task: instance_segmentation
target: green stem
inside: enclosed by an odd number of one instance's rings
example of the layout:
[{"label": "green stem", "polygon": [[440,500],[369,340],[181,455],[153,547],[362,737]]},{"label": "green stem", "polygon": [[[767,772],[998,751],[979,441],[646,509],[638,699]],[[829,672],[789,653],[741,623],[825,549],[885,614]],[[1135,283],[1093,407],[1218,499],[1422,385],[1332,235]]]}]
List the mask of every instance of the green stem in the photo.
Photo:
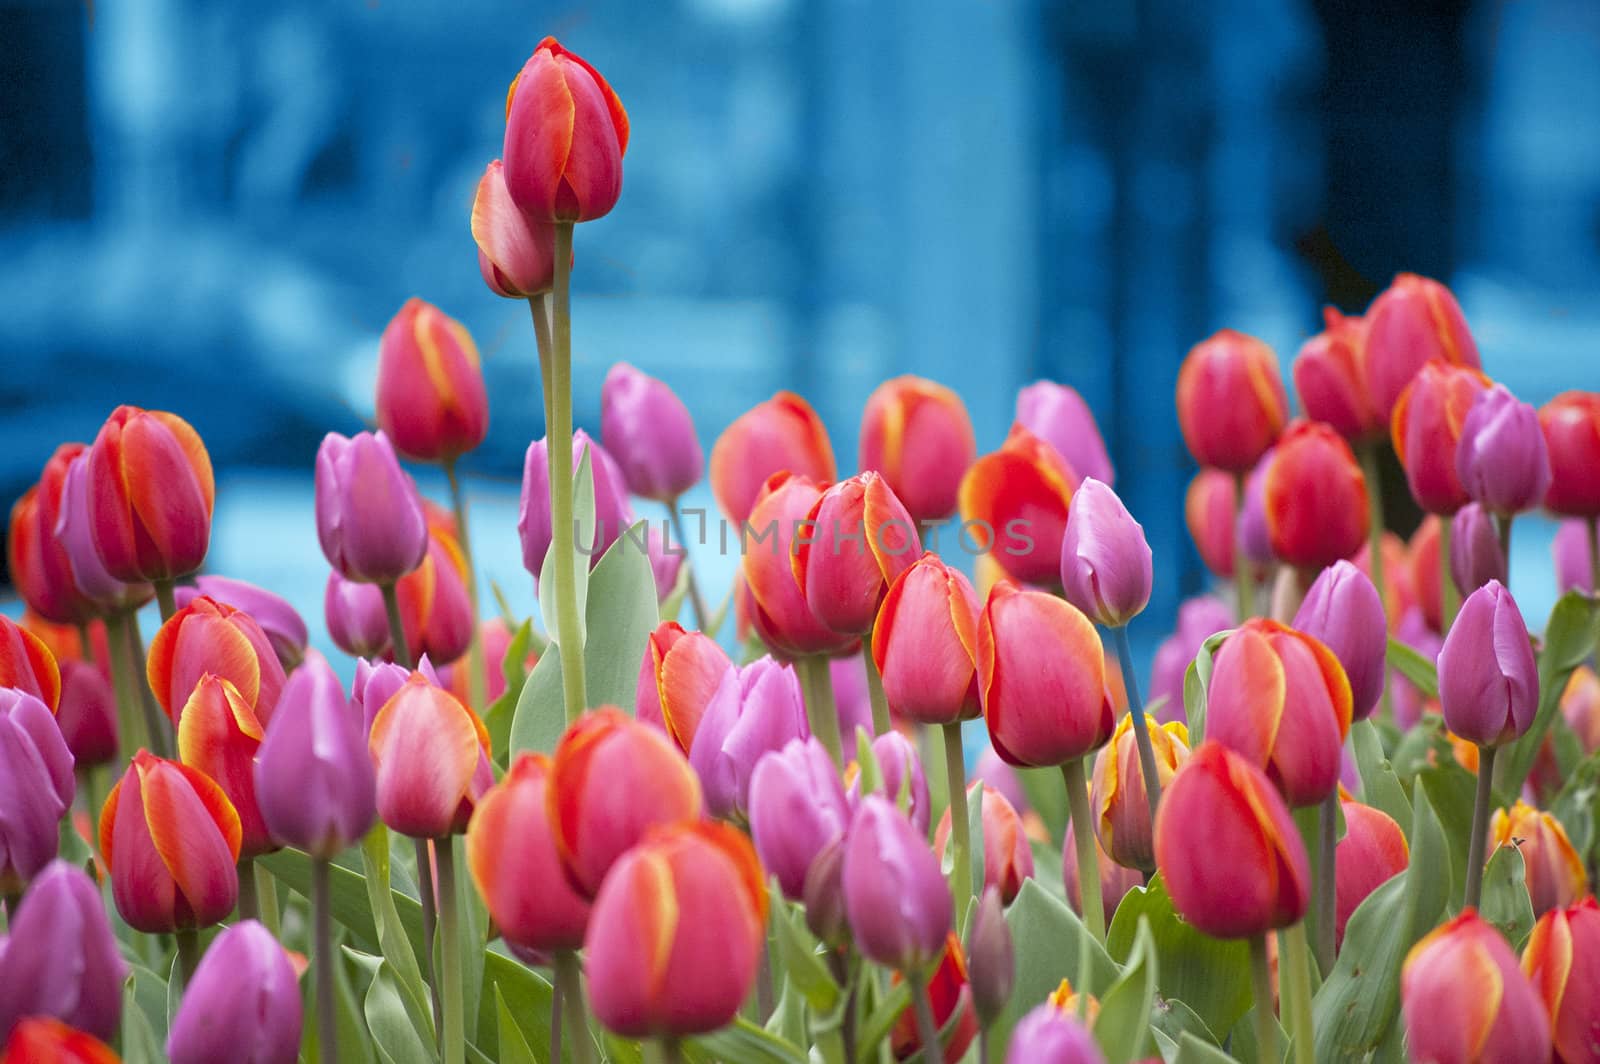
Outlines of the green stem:
[{"label": "green stem", "polygon": [[433,873],[428,840],[414,837],[418,892],[421,910],[424,952],[424,973],[430,985],[435,1032],[442,1032],[442,997],[434,961],[435,948],[436,910],[433,886]]},{"label": "green stem", "polygon": [[584,648],[576,595],[572,443],[570,271],[573,240],[573,222],[558,222],[555,226],[555,259],[553,293],[553,356],[548,389],[550,421],[547,427],[549,475],[551,494],[557,639],[560,653],[567,724],[575,722],[586,709]]},{"label": "green stem", "polygon": [[863,638],[862,655],[864,662],[874,731],[874,735],[884,735],[892,729],[892,720],[883,684],[883,679],[872,652],[873,633],[870,629]]},{"label": "green stem", "polygon": [[796,664],[804,693],[809,726],[814,736],[821,742],[832,758],[836,766],[843,767],[843,758],[838,715],[833,695],[829,659],[822,655],[812,655],[800,659]]},{"label": "green stem", "polygon": [[695,566],[688,556],[688,542],[679,505],[679,500],[674,499],[668,506],[673,531],[678,540],[678,548],[686,553],[682,562],[687,568],[687,590],[690,601],[695,612],[696,622],[701,630],[705,630],[712,619],[698,585]]},{"label": "green stem", "polygon": [[[1102,900],[1096,844],[1083,758],[1065,762],[1061,768],[1066,787],[1074,838],[1083,920],[1097,943],[1105,942],[1105,918]],[[1081,993],[1087,993],[1087,987],[1079,987]]]},{"label": "green stem", "polygon": [[909,988],[918,1028],[919,1041],[923,1049],[922,1058],[925,1062],[943,1060],[943,1054],[934,1017],[926,979],[906,972],[906,981]]},{"label": "green stem", "polygon": [[409,645],[405,635],[395,583],[380,585],[385,607],[391,642],[391,650],[395,663],[406,669],[413,668]]},{"label": "green stem", "polygon": [[1504,585],[1510,587],[1511,565],[1511,538],[1514,515],[1498,515],[1493,516],[1504,563]]},{"label": "green stem", "polygon": [[175,598],[174,581],[170,580],[157,580],[152,582],[155,590],[161,618],[163,623],[171,618],[177,611]]},{"label": "green stem", "polygon": [[261,912],[261,920],[274,937],[278,937],[280,929],[280,918],[276,882],[266,867],[254,863],[253,868],[257,896]]},{"label": "green stem", "polygon": [[443,970],[443,1056],[445,1064],[463,1064],[465,1051],[463,1004],[462,967],[459,940],[459,915],[455,887],[454,858],[454,836],[445,836],[435,840],[434,845],[438,870],[438,915],[440,934],[440,963]]},{"label": "green stem", "polygon": [[202,954],[199,942],[198,930],[192,929],[183,929],[175,932],[175,937],[180,970],[185,988],[191,983]]},{"label": "green stem", "polygon": [[555,1064],[562,1062],[562,1018],[564,1009],[563,994],[563,983],[559,976],[559,968],[553,981],[550,1012],[549,1060]]},{"label": "green stem", "polygon": [[942,725],[946,775],[951,823],[950,843],[953,848],[952,857],[951,888],[958,925],[964,919],[973,895],[973,879],[965,764],[963,752],[961,725],[959,721]]},{"label": "green stem", "polygon": [[317,858],[313,863],[314,956],[319,1061],[323,1064],[336,1064],[337,1038],[335,1003],[335,980],[332,926],[332,902],[329,861]]},{"label": "green stem", "polygon": [[551,416],[550,398],[551,386],[551,368],[554,358],[554,351],[550,323],[550,295],[547,291],[529,298],[530,311],[534,329],[540,365],[543,410],[547,435]]},{"label": "green stem", "polygon": [[1450,560],[1452,530],[1452,522],[1447,515],[1439,519],[1439,526],[1441,633],[1448,634],[1453,624],[1459,604],[1459,593],[1454,581]]},{"label": "green stem", "polygon": [[115,614],[106,619],[109,658],[114,694],[118,712],[119,741],[120,753],[127,755],[148,745],[148,738],[144,733],[141,697],[134,687],[135,679],[130,661],[126,614]]},{"label": "green stem", "polygon": [[1339,798],[1337,791],[1328,796],[1319,807],[1319,842],[1315,955],[1321,973],[1325,977],[1332,971],[1337,949],[1336,930],[1337,919],[1336,882],[1337,821],[1339,813]]},{"label": "green stem", "polygon": [[469,530],[468,504],[457,471],[456,462],[453,458],[444,462],[443,466],[449,487],[453,511],[466,572],[465,579],[471,619],[471,636],[468,649],[469,693],[471,707],[478,713],[485,713],[486,670],[483,645],[479,629],[479,599],[477,575]]},{"label": "green stem", "polygon": [[1161,793],[1158,769],[1134,666],[1130,642],[1125,625],[1111,629],[1117,649],[1124,685],[1127,692],[1129,707],[1150,814],[1152,838]]},{"label": "green stem", "polygon": [[592,1059],[592,1042],[588,1034],[585,1003],[582,992],[581,975],[576,953],[570,950],[557,951],[555,958],[555,973],[565,1011],[565,1025],[570,1031],[569,1039],[573,1048],[572,1055],[577,1064],[589,1064]]},{"label": "green stem", "polygon": [[131,681],[135,686],[142,708],[149,749],[158,756],[164,758],[172,758],[171,724],[158,705],[150,688],[145,667],[146,659],[136,611],[127,613],[127,643],[132,662]]},{"label": "green stem", "polygon": [[238,914],[240,919],[260,920],[260,907],[257,892],[257,884],[254,874],[254,858],[245,857],[240,859],[237,865],[238,893]]},{"label": "green stem", "polygon": [[[1303,920],[1280,933],[1280,967],[1287,966],[1288,976],[1287,985],[1293,1008],[1288,1010],[1292,1057],[1295,1064],[1315,1064],[1312,1002],[1309,966],[1310,962]],[[1269,1059],[1263,1053],[1257,1059]]]},{"label": "green stem", "polygon": [[1265,932],[1249,938],[1251,979],[1254,998],[1254,1017],[1257,1045],[1256,1059],[1265,1062],[1275,1062],[1279,1060],[1277,1042],[1278,1026],[1274,1016],[1271,972]]},{"label": "green stem", "polygon": [[1490,810],[1494,762],[1499,747],[1480,745],[1478,770],[1471,833],[1469,837],[1464,902],[1464,906],[1475,909],[1479,906]]},{"label": "green stem", "polygon": [[1235,537],[1234,564],[1238,603],[1238,617],[1241,622],[1255,614],[1255,590],[1252,566],[1245,552],[1240,519],[1245,509],[1247,475],[1243,472],[1235,474],[1235,504],[1233,533]]}]

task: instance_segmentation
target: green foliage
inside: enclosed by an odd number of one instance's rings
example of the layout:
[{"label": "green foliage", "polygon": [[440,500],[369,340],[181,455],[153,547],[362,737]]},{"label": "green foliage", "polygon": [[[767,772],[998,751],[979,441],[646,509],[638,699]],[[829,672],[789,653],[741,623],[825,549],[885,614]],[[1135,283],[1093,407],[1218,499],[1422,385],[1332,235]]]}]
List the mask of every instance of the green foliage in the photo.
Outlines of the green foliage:
[{"label": "green foliage", "polygon": [[1499,930],[1519,952],[1534,925],[1535,920],[1530,895],[1526,884],[1524,861],[1517,845],[1500,845],[1486,864],[1482,888],[1480,915]]},{"label": "green foliage", "polygon": [[1600,600],[1571,590],[1558,601],[1546,624],[1543,647],[1537,660],[1540,689],[1539,707],[1533,724],[1523,736],[1503,749],[1497,763],[1497,789],[1508,794],[1519,794],[1558,709],[1561,696],[1573,670],[1591,654],[1600,640]]},{"label": "green foliage", "polygon": [[1231,629],[1216,633],[1205,640],[1195,659],[1190,664],[1185,675],[1184,692],[1187,726],[1191,748],[1199,745],[1204,739],[1207,704],[1207,695],[1215,654],[1220,645],[1235,631]]}]

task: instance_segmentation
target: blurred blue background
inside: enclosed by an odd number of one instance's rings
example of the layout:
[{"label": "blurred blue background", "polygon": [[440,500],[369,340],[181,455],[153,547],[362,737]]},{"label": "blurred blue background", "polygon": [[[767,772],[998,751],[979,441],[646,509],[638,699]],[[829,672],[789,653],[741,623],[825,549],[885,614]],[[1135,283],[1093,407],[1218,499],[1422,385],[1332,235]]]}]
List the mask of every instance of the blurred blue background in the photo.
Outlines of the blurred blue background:
[{"label": "blurred blue background", "polygon": [[[633,120],[623,197],[614,213],[578,230],[574,344],[578,419],[596,434],[602,375],[619,358],[665,378],[689,400],[706,447],[735,415],[782,386],[803,392],[823,413],[847,468],[865,395],[884,376],[915,371],[961,390],[987,451],[1004,438],[1018,387],[1043,376],[1073,384],[1093,405],[1119,470],[1119,488],[1149,531],[1161,576],[1148,641],[1204,579],[1182,524],[1182,490],[1192,472],[1172,411],[1177,364],[1189,346],[1224,324],[1263,336],[1287,364],[1330,302],[1357,311],[1400,269],[1441,277],[1459,293],[1492,375],[1535,404],[1566,387],[1600,388],[1600,4],[1587,0],[1214,0],[1075,4],[1060,0],[681,0],[519,4],[490,0],[115,0],[0,0],[0,490],[15,498],[61,439],[88,439],[117,402],[175,409],[200,429],[220,473],[213,569],[277,586],[320,628],[323,564],[310,518],[311,457],[324,430],[354,431],[369,417],[378,336],[390,315],[415,293],[464,321],[484,352],[494,414],[490,442],[468,460],[484,574],[532,606],[515,548],[515,491],[523,448],[543,432],[527,309],[482,285],[467,221],[476,178],[500,149],[506,86],[541,35],[552,32],[609,76]],[[1549,528],[1521,536],[1516,588],[1540,618],[1554,594],[1538,564]]]}]

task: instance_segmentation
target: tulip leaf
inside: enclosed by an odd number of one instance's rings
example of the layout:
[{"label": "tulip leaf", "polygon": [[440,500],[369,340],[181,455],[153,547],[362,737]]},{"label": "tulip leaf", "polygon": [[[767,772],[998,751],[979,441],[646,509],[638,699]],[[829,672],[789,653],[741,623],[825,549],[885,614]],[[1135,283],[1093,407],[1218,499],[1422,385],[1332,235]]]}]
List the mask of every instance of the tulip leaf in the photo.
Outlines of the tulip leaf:
[{"label": "tulip leaf", "polygon": [[508,742],[508,763],[525,750],[551,754],[566,727],[560,657],[553,643],[538,660],[523,686],[512,717]]},{"label": "tulip leaf", "polygon": [[381,958],[353,952],[349,955],[362,967],[369,969],[373,975],[364,1002],[364,1013],[377,1055],[386,1064],[436,1064],[438,1056],[432,1044],[424,1039],[413,1025],[402,1000],[393,967]]},{"label": "tulip leaf", "polygon": [[1418,773],[1417,782],[1425,792],[1443,828],[1448,857],[1449,879],[1449,903],[1452,909],[1459,908],[1464,898],[1468,851],[1472,826],[1476,778],[1451,757]]},{"label": "tulip leaf", "polygon": [[[968,814],[969,858],[971,877],[969,901],[967,905],[957,907],[957,917],[962,918],[962,908],[966,910],[959,932],[964,935],[970,924],[971,914],[975,912],[977,900],[983,895],[986,879],[986,852],[982,814],[985,785],[980,781],[975,781],[968,795]],[[910,776],[908,772],[902,779],[902,791],[908,787]]]},{"label": "tulip leaf", "polygon": [[[363,952],[376,954],[381,951],[381,944],[366,886],[365,877],[336,862],[329,866],[334,919],[351,933],[353,943]],[[303,851],[288,848],[256,858],[257,864],[266,867],[274,876],[305,897],[312,894],[312,871],[310,858]],[[389,896],[404,934],[416,956],[421,954],[421,908],[416,899],[391,888]]]},{"label": "tulip leaf", "polygon": [[1394,636],[1389,636],[1387,646],[1386,659],[1389,666],[1397,671],[1421,691],[1425,698],[1432,699],[1438,697],[1438,679],[1436,666],[1420,653]]},{"label": "tulip leaf", "polygon": [[1212,635],[1205,640],[1195,658],[1186,669],[1184,684],[1184,699],[1188,732],[1191,748],[1196,747],[1204,740],[1208,691],[1215,653],[1225,640],[1234,633],[1229,629]]},{"label": "tulip leaf", "polygon": [[1171,1064],[1236,1064],[1236,1058],[1190,1032],[1185,1031],[1177,1041],[1178,1051]]},{"label": "tulip leaf", "polygon": [[1151,1045],[1150,1025],[1157,984],[1158,963],[1148,918],[1141,916],[1138,921],[1133,950],[1120,977],[1103,996],[1100,1011],[1093,1025],[1093,1033],[1109,1064],[1124,1064],[1147,1055]]},{"label": "tulip leaf", "polygon": [[1531,899],[1525,876],[1524,860],[1519,847],[1514,844],[1504,844],[1497,847],[1487,863],[1482,884],[1482,893],[1479,911],[1484,920],[1496,927],[1516,950],[1520,951],[1535,922]]},{"label": "tulip leaf", "polygon": [[496,1055],[501,1064],[537,1064],[537,1060],[516,1022],[513,1018],[497,985],[493,994],[496,1009],[497,1025],[497,1036]]},{"label": "tulip leaf", "polygon": [[[911,1003],[909,986],[901,980],[888,987],[882,998],[875,1003],[858,1033],[857,1046],[857,1064],[879,1060],[878,1047],[890,1034],[897,1021]],[[869,968],[862,971],[859,978],[864,989],[870,991],[877,974]]]},{"label": "tulip leaf", "polygon": [[614,705],[633,711],[639,670],[649,637],[659,620],[655,581],[646,549],[645,522],[640,521],[618,538],[596,565],[589,579],[587,612],[586,695],[589,706]]},{"label": "tulip leaf", "polygon": [[[477,1044],[490,1058],[505,1058],[503,1035],[499,1030],[501,1001],[525,1044],[537,1060],[548,1060],[551,1010],[553,992],[549,983],[541,975],[514,959],[492,950],[484,954],[483,996],[480,1000],[478,1022],[479,1036]],[[571,1044],[564,1041],[563,1058],[572,1058]],[[489,1040],[494,1031],[494,1041]]]},{"label": "tulip leaf", "polygon": [[[867,730],[858,725],[855,732],[856,762],[858,770],[857,782],[861,799],[883,789],[883,775],[882,770],[872,746],[872,737]],[[904,773],[902,784],[907,783],[911,777],[911,773]]]},{"label": "tulip leaf", "polygon": [[[124,984],[121,1030],[121,1047],[123,1064],[160,1064],[166,1060],[162,1045],[163,1035],[158,1035],[148,1018],[147,1010],[139,1001],[140,969],[134,969]],[[159,984],[159,977],[145,970],[144,975]]]},{"label": "tulip leaf", "polygon": [[1551,813],[1564,827],[1577,853],[1587,863],[1593,857],[1596,838],[1596,826],[1600,821],[1600,752],[1596,752],[1578,764],[1568,775],[1566,784],[1549,804]]},{"label": "tulip leaf", "polygon": [[[335,970],[335,1044],[340,1064],[374,1064],[375,1057],[360,1004],[351,983],[350,971],[356,964],[348,952],[338,951],[340,961]],[[300,1058],[303,1064],[318,1064],[327,1057],[321,1051],[321,1033],[316,1030],[315,977],[309,975],[301,980],[303,1025]]]},{"label": "tulip leaf", "polygon": [[[573,476],[573,514],[575,595],[580,642],[586,634],[585,617],[590,564],[597,540],[595,495],[590,451],[585,447]],[[542,563],[538,583],[539,604],[545,630],[553,644],[559,644],[560,638],[555,592],[554,561],[556,554],[553,544]]]},{"label": "tulip leaf", "polygon": [[749,1064],[807,1064],[807,1055],[800,1047],[751,1023],[740,1017],[733,1023],[719,1031],[688,1040],[690,1045],[721,1059]]},{"label": "tulip leaf", "polygon": [[376,824],[360,844],[366,871],[364,881],[382,955],[391,964],[402,1000],[412,1021],[430,1042],[435,1038],[430,996],[410,940],[404,932],[390,886],[390,862],[389,833],[384,825]]},{"label": "tulip leaf", "polygon": [[1355,722],[1351,725],[1350,740],[1362,781],[1362,802],[1389,815],[1404,832],[1409,832],[1412,816],[1411,804],[1389,761],[1385,756],[1376,725],[1369,719]]},{"label": "tulip leaf", "polygon": [[1174,1050],[1185,1034],[1193,1035],[1212,1045],[1217,1045],[1217,1039],[1204,1022],[1189,1006],[1177,999],[1158,996],[1153,1003],[1151,1018],[1152,1032],[1160,1046],[1162,1037],[1173,1046]]},{"label": "tulip leaf", "polygon": [[1594,650],[1600,639],[1600,600],[1571,590],[1557,602],[1546,625],[1543,648],[1538,657],[1539,705],[1533,724],[1525,734],[1502,749],[1497,761],[1497,788],[1504,794],[1519,794],[1554,718],[1571,674]]},{"label": "tulip leaf", "polygon": [[525,663],[532,636],[532,619],[526,619],[517,626],[500,665],[501,672],[506,682],[505,691],[483,711],[483,721],[490,736],[492,758],[502,767],[508,767],[510,733],[517,705],[528,674]]},{"label": "tulip leaf", "polygon": [[787,976],[788,985],[800,993],[816,1015],[825,1016],[833,1012],[842,994],[840,987],[817,952],[817,941],[798,922],[798,915],[774,888],[773,893],[772,921],[779,962]]},{"label": "tulip leaf", "polygon": [[125,1023],[128,1015],[127,1005],[135,1006],[158,1043],[164,1041],[169,1029],[168,983],[152,970],[140,964],[129,964],[129,976],[124,980],[128,995],[124,1010]]},{"label": "tulip leaf", "polygon": [[1134,887],[1124,897],[1115,914],[1106,940],[1111,957],[1130,965],[1134,959],[1140,925],[1148,926],[1155,960],[1156,986],[1165,998],[1179,1000],[1195,1013],[1208,1031],[1230,1032],[1249,1008],[1252,1000],[1248,947],[1244,941],[1226,941],[1209,937],[1178,916],[1166,891],[1162,877],[1158,875],[1145,887]]}]

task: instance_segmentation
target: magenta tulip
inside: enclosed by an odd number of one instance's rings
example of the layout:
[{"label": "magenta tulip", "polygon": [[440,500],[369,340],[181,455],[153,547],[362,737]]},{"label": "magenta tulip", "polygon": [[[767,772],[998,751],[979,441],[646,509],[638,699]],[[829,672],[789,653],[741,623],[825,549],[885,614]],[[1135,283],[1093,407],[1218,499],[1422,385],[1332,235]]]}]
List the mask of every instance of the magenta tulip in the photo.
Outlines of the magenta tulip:
[{"label": "magenta tulip", "polygon": [[243,920],[219,934],[198,964],[173,1018],[166,1049],[172,1064],[213,1064],[225,1060],[236,1064],[293,1064],[298,1058],[301,1039],[302,1008],[295,970],[286,951],[266,928],[255,920]]},{"label": "magenta tulip", "polygon": [[940,958],[952,922],[953,903],[937,859],[923,836],[888,799],[876,794],[863,798],[850,827],[845,846],[843,880],[845,906],[855,942],[867,959],[901,971],[920,973]]},{"label": "magenta tulip", "polygon": [[632,494],[670,503],[699,482],[704,472],[704,455],[696,435],[692,417],[682,400],[664,382],[641,372],[625,362],[618,362],[608,371],[602,390],[602,436],[606,449],[616,461]]},{"label": "magenta tulip", "polygon": [[1521,736],[1532,725],[1539,698],[1539,683],[1536,663],[1525,622],[1511,593],[1497,581],[1490,582],[1467,597],[1438,655],[1439,697],[1444,719],[1451,731],[1461,738],[1485,746],[1495,746]]},{"label": "magenta tulip", "polygon": [[1341,560],[1323,571],[1313,583],[1293,621],[1294,629],[1319,640],[1330,649],[1343,667],[1350,684],[1353,720],[1361,720],[1370,715],[1381,699],[1386,670],[1387,632],[1384,610],[1376,588],[1365,574],[1349,561]]},{"label": "magenta tulip", "polygon": [[808,870],[819,853],[830,843],[843,836],[850,819],[850,809],[839,775],[825,748],[814,738],[790,740],[781,750],[762,755],[751,778],[749,804],[750,831],[766,874],[776,877],[786,897],[794,901],[802,900]]},{"label": "magenta tulip", "polygon": [[49,707],[36,697],[11,688],[0,688],[0,895],[15,896],[58,853],[60,822],[71,806],[76,792],[72,757]]},{"label": "magenta tulip", "polygon": [[1506,516],[1539,507],[1552,480],[1550,457],[1536,408],[1515,398],[1503,385],[1495,384],[1478,395],[1463,422],[1456,453],[1457,475],[1469,495],[1491,513]]},{"label": "magenta tulip", "polygon": [[1079,477],[1095,479],[1109,486],[1115,483],[1115,472],[1092,412],[1080,394],[1069,386],[1047,381],[1038,381],[1021,389],[1017,397],[1015,421],[1054,447]]},{"label": "magenta tulip", "polygon": [[26,1016],[50,1016],[106,1040],[118,1030],[122,999],[122,983],[127,971],[97,888],[85,872],[59,859],[46,866],[33,881],[20,906],[13,909],[8,935],[0,938],[0,1013],[0,1043],[5,1039],[18,1021]]},{"label": "magenta tulip", "polygon": [[427,526],[415,484],[401,468],[389,439],[381,433],[361,433],[350,439],[333,432],[324,437],[316,459],[315,495],[318,535],[324,554],[332,567],[346,579],[360,583],[391,584],[421,565],[428,548]]},{"label": "magenta tulip", "polygon": [[1112,489],[1100,481],[1089,477],[1081,483],[1072,498],[1061,553],[1061,576],[1066,599],[1095,621],[1108,627],[1122,627],[1146,608],[1152,587],[1152,554],[1139,523],[1135,521]]}]

